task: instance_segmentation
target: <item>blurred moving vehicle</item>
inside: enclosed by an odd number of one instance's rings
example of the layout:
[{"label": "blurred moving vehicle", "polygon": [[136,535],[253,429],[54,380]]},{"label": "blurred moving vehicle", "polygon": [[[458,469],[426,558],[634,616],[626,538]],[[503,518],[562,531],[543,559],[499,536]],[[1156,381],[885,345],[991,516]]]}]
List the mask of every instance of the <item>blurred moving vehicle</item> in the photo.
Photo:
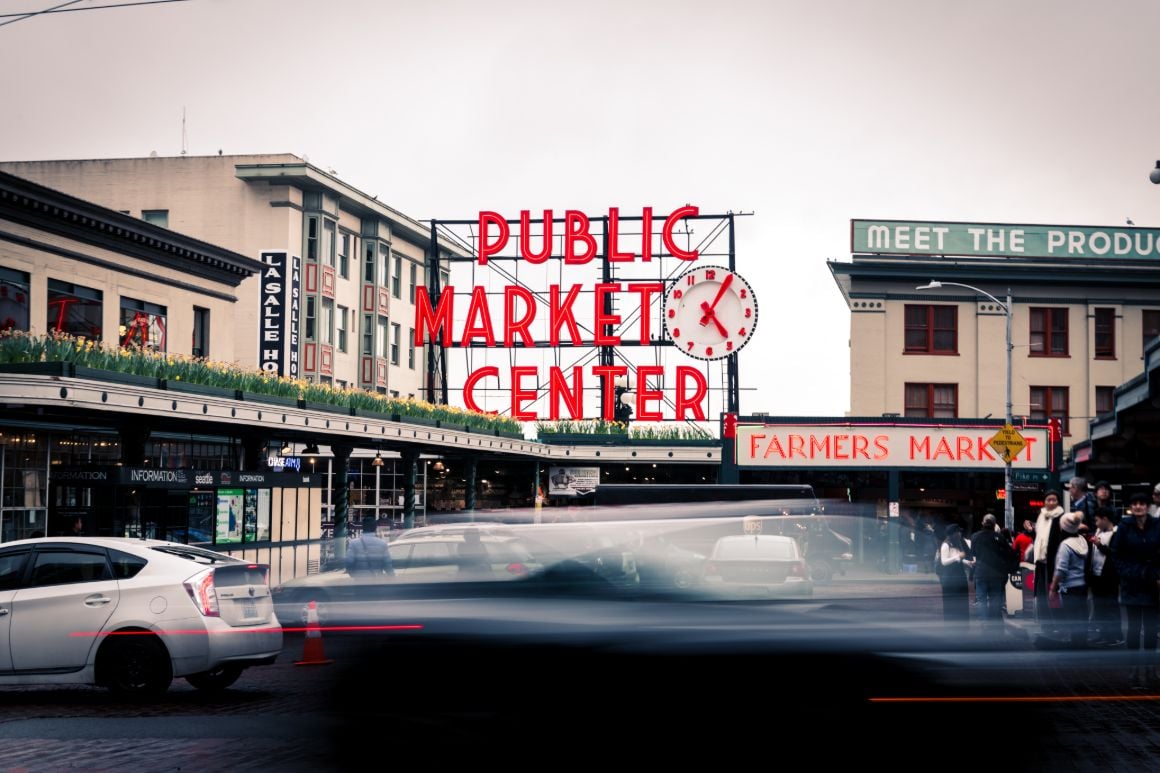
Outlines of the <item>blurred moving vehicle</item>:
[{"label": "blurred moving vehicle", "polygon": [[778,596],[811,596],[814,591],[808,568],[797,541],[790,536],[762,534],[741,534],[725,536],[718,539],[705,564],[703,578],[705,588],[710,591],[726,593],[731,596],[773,597]]},{"label": "blurred moving vehicle", "polygon": [[153,697],[167,691],[175,677],[182,677],[199,690],[215,691],[230,687],[247,667],[273,663],[283,647],[283,629],[275,615],[268,580],[268,567],[197,547],[165,541],[130,538],[58,537],[16,541],[0,546],[0,685],[79,684],[103,686],[118,694]]}]

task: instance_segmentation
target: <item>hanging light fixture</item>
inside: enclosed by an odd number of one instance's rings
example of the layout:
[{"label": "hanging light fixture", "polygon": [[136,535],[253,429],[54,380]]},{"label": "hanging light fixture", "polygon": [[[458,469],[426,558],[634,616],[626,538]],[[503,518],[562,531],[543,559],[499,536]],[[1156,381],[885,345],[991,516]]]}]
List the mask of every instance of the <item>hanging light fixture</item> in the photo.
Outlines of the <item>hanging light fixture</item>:
[{"label": "hanging light fixture", "polygon": [[437,472],[442,472],[445,468],[445,467],[442,461],[435,461],[433,465],[433,469]]},{"label": "hanging light fixture", "polygon": [[372,466],[377,467],[381,467],[384,463],[380,451],[376,451],[375,456],[371,463]]},{"label": "hanging light fixture", "polygon": [[293,455],[293,448],[291,443],[287,441],[288,442],[284,442],[279,452],[281,456],[288,456]]},{"label": "hanging light fixture", "polygon": [[320,451],[318,446],[315,442],[311,442],[302,450],[301,455],[319,455]]}]

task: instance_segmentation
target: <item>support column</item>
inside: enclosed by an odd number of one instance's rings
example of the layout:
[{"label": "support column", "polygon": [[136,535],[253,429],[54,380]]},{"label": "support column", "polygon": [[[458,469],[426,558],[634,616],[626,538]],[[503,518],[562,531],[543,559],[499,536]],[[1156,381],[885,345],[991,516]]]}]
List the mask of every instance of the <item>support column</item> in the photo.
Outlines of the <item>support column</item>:
[{"label": "support column", "polygon": [[471,520],[474,520],[474,512],[476,504],[477,459],[469,457],[466,461],[465,507],[465,508],[471,515]]},{"label": "support column", "polygon": [[332,445],[331,450],[333,455],[331,500],[333,504],[334,520],[334,535],[335,557],[339,562],[345,557],[348,529],[349,507],[349,463],[352,447],[345,445]]},{"label": "support column", "polygon": [[266,467],[265,451],[266,445],[264,438],[254,435],[247,435],[242,437],[243,460],[243,469],[247,471],[255,471]]},{"label": "support column", "polygon": [[887,487],[888,521],[888,550],[886,570],[888,574],[896,574],[900,571],[901,551],[901,541],[903,534],[900,513],[900,475],[898,470],[889,470],[888,475]]},{"label": "support column", "polygon": [[118,431],[120,436],[121,448],[121,462],[126,467],[144,467],[145,451],[145,446],[150,434],[148,427],[140,424],[127,424],[119,427]]},{"label": "support column", "polygon": [[404,450],[402,454],[401,462],[403,469],[404,518],[403,523],[405,529],[414,528],[415,520],[417,466],[419,455],[417,451],[411,450]]}]

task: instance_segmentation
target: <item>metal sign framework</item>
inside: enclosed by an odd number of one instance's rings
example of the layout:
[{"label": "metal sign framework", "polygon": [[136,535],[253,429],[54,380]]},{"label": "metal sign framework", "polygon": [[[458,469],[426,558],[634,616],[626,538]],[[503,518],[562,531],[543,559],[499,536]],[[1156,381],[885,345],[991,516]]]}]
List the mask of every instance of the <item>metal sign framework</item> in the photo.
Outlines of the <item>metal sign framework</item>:
[{"label": "metal sign framework", "polygon": [[[580,284],[582,297],[593,297],[592,282],[608,283],[661,282],[666,290],[677,276],[694,265],[723,262],[732,271],[736,270],[735,213],[701,214],[685,216],[672,232],[673,241],[683,241],[682,249],[700,253],[696,262],[681,259],[666,248],[662,232],[663,216],[650,217],[649,234],[644,235],[644,215],[615,215],[619,240],[640,245],[651,254],[648,260],[617,261],[609,257],[621,248],[610,242],[610,216],[589,217],[591,233],[597,244],[593,258],[579,265],[564,261],[564,217],[552,217],[552,247],[548,259],[534,264],[517,254],[516,246],[522,240],[539,245],[544,243],[544,212],[529,221],[527,234],[520,234],[521,219],[506,219],[511,237],[500,252],[488,255],[486,265],[478,265],[481,239],[479,220],[432,220],[426,260],[427,290],[433,307],[447,288],[466,301],[475,287],[483,286],[489,299],[498,296],[501,309],[504,302],[496,284],[518,287],[530,293],[539,311],[550,308],[549,287]],[[533,347],[514,339],[511,346],[452,343],[451,348],[460,350],[462,367],[469,372],[479,360],[489,361],[498,353],[511,364],[536,356],[550,356],[555,366],[624,365],[630,368],[642,363],[649,352],[657,365],[676,349],[660,315],[663,292],[652,295],[646,307],[638,306],[607,331],[621,340],[618,346],[588,344],[597,329],[592,319],[576,319],[585,341],[549,343],[548,336],[536,336]],[[731,413],[739,412],[739,375],[738,352],[719,360],[723,367],[714,372],[715,363],[697,362],[679,354],[680,364],[702,367],[710,383],[706,420],[711,421],[714,392],[721,401],[720,410]],[[429,402],[448,404],[449,383],[462,383],[449,365],[447,348],[427,342],[425,397]],[[597,386],[585,387],[585,404],[605,405],[608,398],[604,381]],[[545,405],[548,388],[542,380],[537,382],[533,405]],[[508,394],[511,384],[479,390],[497,400]],[[603,296],[603,314],[616,314],[616,297]],[[642,315],[648,313],[649,342],[640,342]],[[675,405],[667,393],[662,401],[670,411]],[[460,248],[453,253],[446,245]]]}]

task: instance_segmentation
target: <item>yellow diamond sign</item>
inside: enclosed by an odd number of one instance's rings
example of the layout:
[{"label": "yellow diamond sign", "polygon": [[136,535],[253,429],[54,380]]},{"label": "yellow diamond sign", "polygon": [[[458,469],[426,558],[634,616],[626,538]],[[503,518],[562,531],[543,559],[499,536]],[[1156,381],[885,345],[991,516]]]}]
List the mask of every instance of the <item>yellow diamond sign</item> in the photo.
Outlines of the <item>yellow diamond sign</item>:
[{"label": "yellow diamond sign", "polygon": [[1001,429],[988,441],[988,445],[1002,458],[1005,463],[1011,463],[1026,446],[1026,441],[1011,424],[1007,424]]}]

